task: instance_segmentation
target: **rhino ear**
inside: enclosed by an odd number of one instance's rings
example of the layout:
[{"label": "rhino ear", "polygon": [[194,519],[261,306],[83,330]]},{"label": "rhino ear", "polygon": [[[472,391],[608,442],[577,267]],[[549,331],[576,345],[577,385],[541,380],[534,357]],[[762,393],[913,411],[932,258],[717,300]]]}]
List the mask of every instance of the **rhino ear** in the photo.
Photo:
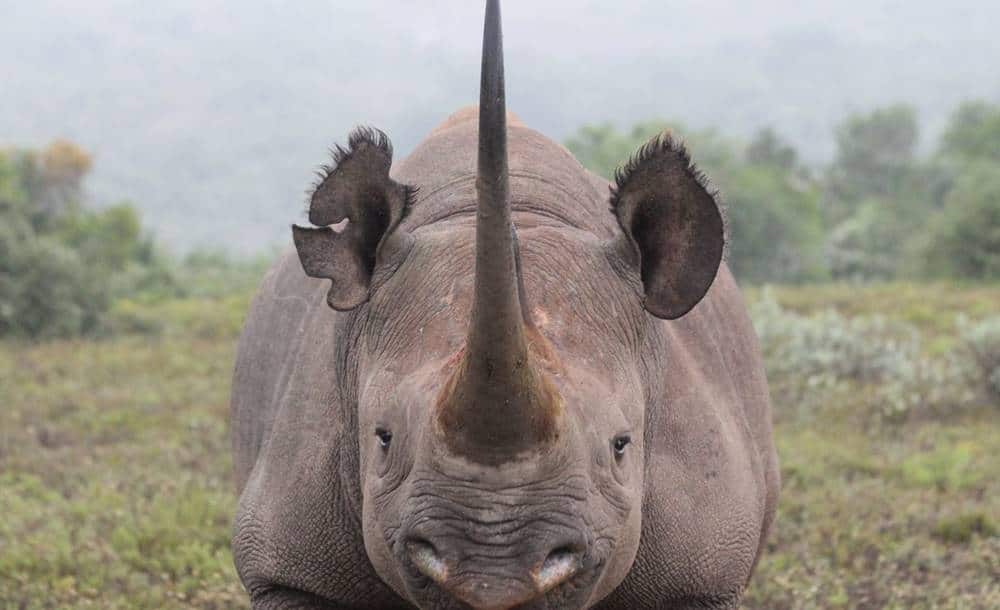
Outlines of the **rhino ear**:
[{"label": "rhino ear", "polygon": [[652,139],[637,152],[628,163],[616,172],[616,185],[612,187],[611,205],[624,234],[622,247],[639,268],[645,294],[644,307],[654,316],[665,319],[676,319],[690,311],[704,296],[713,282],[722,260],[725,247],[725,224],[721,209],[702,174],[694,167],[686,150],[666,133]]},{"label": "rhino ear", "polygon": [[[389,176],[392,158],[392,146],[385,134],[375,129],[359,128],[350,135],[348,148],[336,147],[333,152],[334,164],[324,168],[323,177],[310,199],[309,221],[323,228],[305,228],[293,225],[293,239],[305,273],[310,277],[330,279],[332,284],[327,301],[333,309],[343,311],[352,309],[368,300],[371,280],[376,264],[395,245],[406,241],[393,234],[409,209],[415,189],[392,180]],[[327,226],[340,223],[347,219],[347,224],[338,233]]]}]

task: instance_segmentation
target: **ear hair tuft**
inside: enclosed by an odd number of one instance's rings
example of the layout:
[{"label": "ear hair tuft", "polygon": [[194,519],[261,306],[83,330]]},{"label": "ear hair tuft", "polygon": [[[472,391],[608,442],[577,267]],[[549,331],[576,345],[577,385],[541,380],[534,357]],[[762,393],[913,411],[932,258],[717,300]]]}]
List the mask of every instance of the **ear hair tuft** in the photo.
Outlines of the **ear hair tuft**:
[{"label": "ear hair tuft", "polygon": [[[332,162],[322,164],[314,171],[315,179],[306,191],[305,212],[308,216],[315,195],[324,182],[332,177],[342,165],[353,157],[362,145],[367,144],[375,148],[383,154],[387,159],[391,160],[394,153],[394,148],[387,134],[378,128],[362,125],[354,128],[349,134],[347,148],[337,143],[328,149]],[[403,185],[406,190],[406,202],[400,221],[405,220],[415,202],[419,190],[416,186]]]},{"label": "ear hair tuft", "polygon": [[714,188],[705,173],[699,169],[693,161],[684,143],[675,139],[670,131],[663,131],[652,138],[635,151],[624,164],[616,169],[614,173],[614,184],[611,188],[611,201],[612,211],[618,207],[620,192],[631,176],[653,160],[663,155],[672,155],[683,168],[685,172],[718,202],[718,189]]},{"label": "ear hair tuft", "polygon": [[339,144],[334,144],[328,151],[333,162],[323,164],[315,171],[316,179],[307,191],[307,199],[311,199],[322,183],[333,175],[342,164],[353,156],[362,144],[368,144],[378,149],[390,159],[393,155],[393,146],[387,134],[377,128],[366,126],[358,126],[348,135],[348,144],[346,148]]},{"label": "ear hair tuft", "polygon": [[[368,143],[380,149],[390,158],[393,156],[393,147],[387,135],[379,129],[369,126],[357,126],[350,134],[348,140],[348,147],[350,152],[354,151],[363,143]],[[340,159],[335,158],[335,162],[340,163]]]},{"label": "ear hair tuft", "polygon": [[723,222],[724,240],[723,261],[728,260],[730,231],[728,212],[719,190],[693,160],[684,142],[676,139],[668,129],[653,137],[634,152],[625,163],[617,168],[614,173],[614,184],[610,185],[610,209],[617,216],[622,190],[630,178],[650,163],[664,155],[671,155],[689,177],[697,183],[715,201]]}]

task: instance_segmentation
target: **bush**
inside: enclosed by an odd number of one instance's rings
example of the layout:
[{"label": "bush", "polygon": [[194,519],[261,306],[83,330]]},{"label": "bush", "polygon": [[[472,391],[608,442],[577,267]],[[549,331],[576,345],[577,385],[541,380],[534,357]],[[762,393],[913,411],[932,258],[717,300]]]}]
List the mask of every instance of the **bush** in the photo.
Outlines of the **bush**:
[{"label": "bush", "polygon": [[893,278],[900,262],[899,241],[892,233],[899,222],[894,209],[888,208],[886,202],[878,200],[869,200],[860,204],[853,214],[834,228],[828,237],[827,256],[830,272],[833,277],[855,281]]},{"label": "bush", "polygon": [[[971,359],[957,349],[933,357],[926,353],[920,333],[912,325],[878,316],[846,317],[832,309],[810,316],[800,315],[783,309],[768,289],[751,307],[751,313],[761,343],[777,417],[811,417],[818,409],[853,408],[861,417],[887,421],[899,421],[918,414],[942,414],[978,404],[969,380],[977,370]],[[995,326],[977,325],[979,344],[1000,358],[1000,323]]]},{"label": "bush", "polygon": [[124,298],[117,301],[107,314],[101,330],[108,335],[122,335],[135,334],[170,337],[197,337],[205,339],[215,339],[219,338],[236,339],[242,329],[251,296],[250,292],[214,297],[186,297],[178,299],[168,299],[152,302],[141,302]]},{"label": "bush", "polygon": [[919,352],[919,339],[915,330],[908,325],[876,316],[846,318],[834,310],[827,310],[813,316],[802,316],[784,310],[769,290],[765,290],[761,299],[751,307],[751,312],[771,368],[780,374],[793,374],[807,378],[817,375],[831,375],[837,378],[861,381],[879,381],[898,372],[901,357],[910,357]]},{"label": "bush", "polygon": [[100,210],[82,210],[74,214],[62,217],[55,233],[64,244],[78,251],[84,260],[109,272],[118,272],[124,270],[131,263],[146,264],[153,262],[154,254],[152,239],[143,235],[139,213],[132,205],[123,203]]},{"label": "bush", "polygon": [[943,520],[937,524],[933,532],[934,536],[948,543],[957,544],[969,544],[975,535],[986,538],[998,535],[997,528],[989,517],[980,511],[975,513],[963,514],[957,517]]},{"label": "bush", "polygon": [[76,252],[52,239],[36,236],[15,223],[0,228],[0,252],[2,256],[0,280],[0,335],[33,338],[65,337],[86,333],[96,329],[101,315],[109,303],[109,293],[106,285],[95,280],[93,267],[86,266]]},{"label": "bush", "polygon": [[960,335],[976,367],[973,379],[975,384],[983,390],[988,397],[1000,400],[1000,316],[994,316],[973,324],[964,318],[960,323]]}]

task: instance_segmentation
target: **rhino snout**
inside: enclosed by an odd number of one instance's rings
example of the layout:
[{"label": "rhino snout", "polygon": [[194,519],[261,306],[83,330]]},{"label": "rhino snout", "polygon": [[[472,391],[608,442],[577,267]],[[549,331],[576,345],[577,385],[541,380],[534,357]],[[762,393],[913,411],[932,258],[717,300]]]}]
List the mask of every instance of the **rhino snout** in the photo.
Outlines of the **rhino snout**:
[{"label": "rhino snout", "polygon": [[405,542],[406,553],[414,568],[450,597],[477,610],[501,610],[521,606],[541,597],[577,576],[586,566],[587,547],[583,536],[556,544],[548,543],[541,538],[520,545],[487,544],[473,545],[468,541],[412,535]]}]

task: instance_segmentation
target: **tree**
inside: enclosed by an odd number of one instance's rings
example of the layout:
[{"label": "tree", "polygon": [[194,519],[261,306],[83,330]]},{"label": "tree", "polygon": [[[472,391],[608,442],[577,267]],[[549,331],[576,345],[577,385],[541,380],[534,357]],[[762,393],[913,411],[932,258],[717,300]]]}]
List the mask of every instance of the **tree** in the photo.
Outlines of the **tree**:
[{"label": "tree", "polygon": [[794,148],[779,137],[772,128],[766,128],[757,132],[745,152],[747,162],[753,165],[768,166],[788,171],[794,170],[797,166],[798,156]]},{"label": "tree", "polygon": [[730,251],[729,262],[735,275],[741,279],[757,282],[818,280],[826,277],[823,253],[823,225],[818,188],[779,167],[766,167],[747,165],[724,177],[723,191],[730,228]]},{"label": "tree", "polygon": [[915,150],[919,135],[915,111],[909,106],[897,105],[876,110],[864,115],[856,114],[849,117],[837,127],[835,134],[837,150],[835,159],[829,170],[827,204],[830,220],[835,223],[841,222],[851,215],[860,202],[868,198],[894,198],[899,194],[915,163]]},{"label": "tree", "polygon": [[36,229],[46,230],[61,219],[78,211],[82,197],[83,183],[92,166],[92,159],[86,152],[71,142],[57,139],[41,151],[14,151],[13,156],[16,161],[16,171],[26,207],[25,212]]},{"label": "tree", "polygon": [[111,273],[123,271],[130,263],[148,263],[152,250],[151,238],[143,235],[140,218],[134,206],[124,203],[99,210],[83,210],[62,219],[57,231],[61,241],[79,252],[84,260]]},{"label": "tree", "polygon": [[1000,105],[979,101],[965,102],[953,113],[946,129],[941,138],[940,153],[944,156],[963,161],[978,159],[1000,162]]},{"label": "tree", "polygon": [[71,142],[57,141],[41,151],[0,151],[0,336],[52,337],[78,335],[95,331],[115,295],[144,286],[148,288],[151,280],[163,285],[166,280],[165,267],[155,254],[152,239],[143,234],[138,214],[132,205],[121,204],[100,210],[86,209],[81,202],[83,182],[91,166],[90,156]]},{"label": "tree", "polygon": [[927,241],[924,250],[925,269],[929,274],[950,277],[962,277],[978,280],[1000,280],[1000,167],[991,163],[979,162],[970,166],[957,180],[955,186],[946,198],[945,205],[930,224]]},{"label": "tree", "polygon": [[892,279],[909,267],[910,254],[914,249],[914,239],[921,235],[928,219],[940,205],[951,181],[950,172],[937,160],[923,161],[916,157],[916,147],[919,135],[915,111],[903,104],[849,116],[836,130],[837,154],[826,175],[824,206],[827,225],[831,227],[827,242],[828,266],[833,277],[841,279]]}]

